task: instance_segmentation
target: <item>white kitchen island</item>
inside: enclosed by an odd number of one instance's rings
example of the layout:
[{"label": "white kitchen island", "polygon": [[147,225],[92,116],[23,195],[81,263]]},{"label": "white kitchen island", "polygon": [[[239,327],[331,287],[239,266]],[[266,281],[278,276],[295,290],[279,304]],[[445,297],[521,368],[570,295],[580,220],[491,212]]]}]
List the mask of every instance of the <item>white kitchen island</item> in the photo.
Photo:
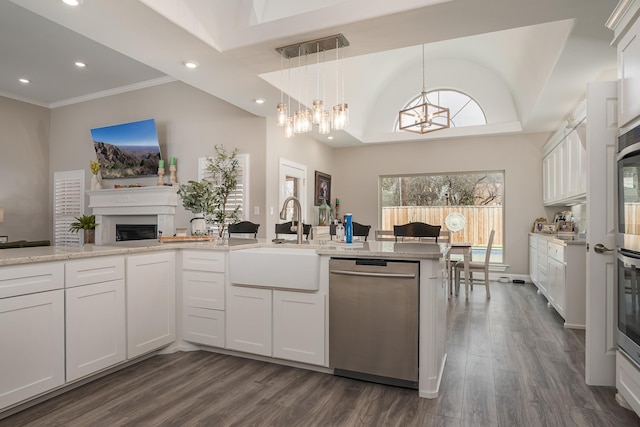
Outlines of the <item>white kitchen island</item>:
[{"label": "white kitchen island", "polygon": [[[12,380],[0,383],[0,419],[38,400],[63,391],[135,362],[155,352],[203,349],[329,372],[328,347],[328,262],[331,257],[354,257],[416,260],[420,266],[419,367],[419,396],[430,398],[437,397],[446,358],[446,290],[443,265],[446,245],[365,241],[361,247],[339,245],[330,241],[277,245],[263,240],[233,239],[222,244],[217,242],[161,243],[154,241],[121,242],[106,246],[87,245],[80,247],[43,247],[0,250],[0,339],[7,344],[0,359],[0,377]],[[229,251],[260,247],[299,248],[314,249],[319,257],[318,290],[298,292],[290,289],[264,289],[234,286],[229,282]],[[228,319],[249,317],[255,313],[241,313],[236,305],[230,303],[232,295],[243,290],[262,291],[269,296],[264,302],[269,316],[264,323],[275,327],[266,337],[270,350],[261,354],[236,350],[232,347]],[[300,322],[318,339],[295,342],[303,331],[287,335],[292,329],[285,326],[298,323],[297,313],[304,313]],[[282,301],[294,301],[314,308],[310,311],[282,311]],[[307,357],[296,360],[295,352],[288,351],[292,341],[304,347]],[[64,335],[78,339],[65,344]],[[93,328],[101,324],[109,327]]]}]

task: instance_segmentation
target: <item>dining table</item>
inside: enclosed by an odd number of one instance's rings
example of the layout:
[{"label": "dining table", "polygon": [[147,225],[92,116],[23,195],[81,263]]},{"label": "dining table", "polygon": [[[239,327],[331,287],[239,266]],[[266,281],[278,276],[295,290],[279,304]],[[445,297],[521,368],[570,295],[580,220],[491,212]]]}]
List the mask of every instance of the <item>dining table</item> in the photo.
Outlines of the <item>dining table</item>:
[{"label": "dining table", "polygon": [[[459,283],[458,277],[459,273],[457,271],[456,266],[458,261],[453,262],[451,259],[451,255],[462,255],[465,285],[465,295],[468,300],[470,281],[469,266],[471,259],[471,254],[472,244],[467,242],[452,242],[448,253],[447,254],[447,275],[450,297],[453,293],[453,287],[455,286],[455,294],[457,296],[459,292],[459,287],[454,285]],[[455,279],[451,273],[452,268],[455,272]]]}]

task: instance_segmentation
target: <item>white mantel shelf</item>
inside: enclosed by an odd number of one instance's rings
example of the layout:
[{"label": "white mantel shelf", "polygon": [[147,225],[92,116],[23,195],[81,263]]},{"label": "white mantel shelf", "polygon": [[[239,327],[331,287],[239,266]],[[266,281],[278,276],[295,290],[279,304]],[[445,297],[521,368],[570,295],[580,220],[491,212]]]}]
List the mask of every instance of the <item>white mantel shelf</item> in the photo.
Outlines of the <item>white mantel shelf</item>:
[{"label": "white mantel shelf", "polygon": [[127,188],[93,190],[85,192],[89,197],[89,206],[96,217],[96,223],[101,224],[96,230],[96,244],[103,244],[115,242],[115,225],[133,217],[153,217],[153,222],[157,224],[159,231],[166,235],[171,235],[175,234],[174,219],[175,212],[178,205],[177,186],[151,186]]}]

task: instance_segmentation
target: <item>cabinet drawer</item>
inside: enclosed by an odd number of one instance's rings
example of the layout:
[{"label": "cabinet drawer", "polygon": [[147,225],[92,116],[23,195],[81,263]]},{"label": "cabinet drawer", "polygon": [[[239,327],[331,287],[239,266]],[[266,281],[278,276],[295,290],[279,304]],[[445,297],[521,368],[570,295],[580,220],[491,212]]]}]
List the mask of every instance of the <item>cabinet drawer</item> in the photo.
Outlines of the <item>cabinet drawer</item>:
[{"label": "cabinet drawer", "polygon": [[182,253],[182,265],[183,269],[188,270],[208,271],[215,272],[225,272],[225,252],[209,251],[202,251],[184,250]]},{"label": "cabinet drawer", "polygon": [[564,263],[565,259],[564,258],[564,246],[560,244],[551,242],[548,242],[548,256],[562,263]]},{"label": "cabinet drawer", "polygon": [[183,338],[187,341],[200,344],[224,348],[225,344],[225,311],[213,310],[191,307],[185,307],[183,314]]},{"label": "cabinet drawer", "polygon": [[104,282],[113,280],[124,279],[124,257],[97,257],[90,260],[75,261],[67,262],[65,266],[65,287],[67,288],[84,285]]},{"label": "cabinet drawer", "polygon": [[619,350],[616,353],[616,387],[618,391],[637,414],[640,414],[640,369]]},{"label": "cabinet drawer", "polygon": [[195,307],[218,310],[224,310],[224,301],[225,297],[224,286],[224,281],[225,277],[224,273],[193,271],[183,271],[183,304],[187,307]]},{"label": "cabinet drawer", "polygon": [[36,263],[19,266],[2,267],[0,270],[0,298],[3,298],[40,292],[64,288],[64,263]]},{"label": "cabinet drawer", "polygon": [[539,254],[545,257],[547,256],[548,252],[548,242],[546,239],[540,238],[537,243],[537,250]]}]

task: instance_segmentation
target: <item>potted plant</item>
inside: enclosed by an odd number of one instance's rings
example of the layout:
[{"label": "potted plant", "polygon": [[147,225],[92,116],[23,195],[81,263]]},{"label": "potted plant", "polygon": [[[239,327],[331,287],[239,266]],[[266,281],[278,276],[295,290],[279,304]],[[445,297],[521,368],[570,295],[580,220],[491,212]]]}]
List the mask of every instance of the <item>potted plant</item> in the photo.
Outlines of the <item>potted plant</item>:
[{"label": "potted plant", "polygon": [[216,156],[207,159],[207,170],[211,175],[215,203],[213,211],[213,221],[218,224],[218,229],[219,237],[223,237],[228,223],[234,223],[239,221],[238,213],[240,209],[240,205],[228,206],[228,199],[232,192],[236,190],[240,169],[237,157],[237,147],[229,155],[223,145],[215,145]]},{"label": "potted plant", "polygon": [[205,217],[213,214],[216,205],[215,196],[211,182],[207,180],[197,181],[190,180],[185,184],[181,184],[177,192],[178,196],[181,198],[183,207],[196,215],[191,221],[192,234],[205,234],[206,230],[206,222]]},{"label": "potted plant", "polygon": [[96,224],[95,219],[95,215],[83,215],[79,217],[74,217],[76,221],[72,222],[70,225],[69,231],[77,233],[81,230],[84,230],[84,244],[94,243],[95,239],[95,227],[100,224]]},{"label": "potted plant", "polygon": [[202,218],[207,218],[218,225],[218,234],[221,239],[224,235],[228,224],[237,222],[240,206],[227,206],[230,194],[236,189],[240,166],[237,157],[237,148],[229,154],[223,145],[215,145],[216,156],[207,158],[206,170],[210,177],[201,181],[190,181],[186,184],[180,185],[177,194],[182,200],[183,207],[197,215],[192,222],[192,234],[199,234],[193,232],[194,229],[200,229],[199,221],[193,222]]}]

